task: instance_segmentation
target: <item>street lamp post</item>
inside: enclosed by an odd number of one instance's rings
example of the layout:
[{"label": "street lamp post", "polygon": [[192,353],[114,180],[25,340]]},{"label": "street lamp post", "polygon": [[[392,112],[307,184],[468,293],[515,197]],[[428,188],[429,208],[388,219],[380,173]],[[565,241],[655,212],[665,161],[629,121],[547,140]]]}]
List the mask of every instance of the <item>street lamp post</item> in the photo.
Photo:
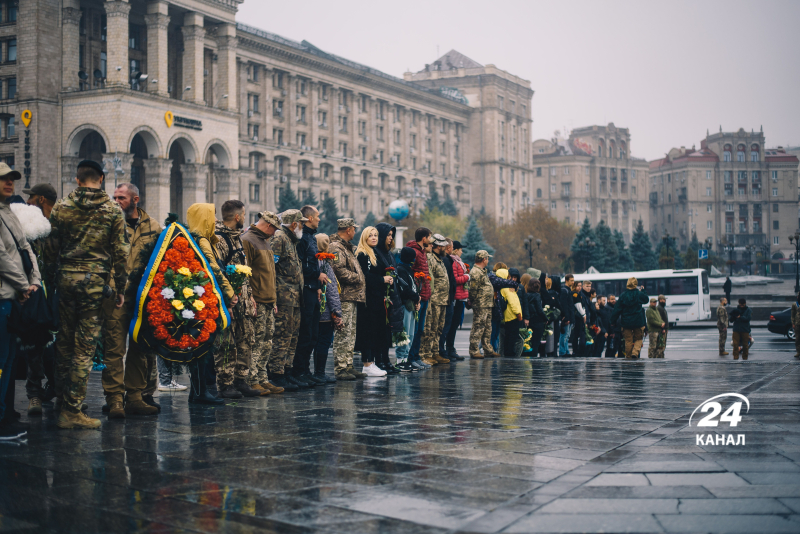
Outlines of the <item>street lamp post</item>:
[{"label": "street lamp post", "polygon": [[[669,256],[669,252],[670,248],[669,245],[671,237],[668,232],[661,238],[664,243],[666,250],[665,257],[668,258]],[[675,267],[674,258],[673,260],[673,270]]]},{"label": "street lamp post", "polygon": [[528,235],[528,237],[524,240],[524,244],[525,248],[528,252],[529,258],[529,267],[533,268],[533,255],[534,251],[533,247],[534,243],[535,243],[537,252],[540,249],[541,239],[537,239],[534,241],[533,235]]},{"label": "street lamp post", "polygon": [[752,275],[752,255],[754,251],[758,248],[754,245],[750,244],[745,247],[745,249],[747,253],[747,258],[748,258],[747,262],[749,270],[749,274]]},{"label": "street lamp post", "polygon": [[798,265],[800,262],[800,231],[794,234],[794,236],[789,236],[790,244],[794,245],[796,251],[794,255],[795,270],[796,274],[795,294],[800,293],[800,270],[798,270]]},{"label": "street lamp post", "polygon": [[763,274],[766,276],[769,276],[770,256],[770,250],[771,248],[769,244],[765,244],[761,246],[763,270]]},{"label": "street lamp post", "polygon": [[722,251],[729,253],[729,262],[728,260],[729,268],[729,272],[732,277],[733,274],[732,270],[734,262],[733,259],[734,247],[733,243],[722,242]]}]

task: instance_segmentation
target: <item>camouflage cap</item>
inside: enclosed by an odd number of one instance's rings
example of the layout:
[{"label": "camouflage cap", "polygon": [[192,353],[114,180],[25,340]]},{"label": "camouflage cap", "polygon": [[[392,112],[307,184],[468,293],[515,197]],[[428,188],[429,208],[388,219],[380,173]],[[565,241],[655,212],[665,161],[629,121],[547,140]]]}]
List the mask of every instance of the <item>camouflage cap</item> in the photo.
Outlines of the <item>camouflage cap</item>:
[{"label": "camouflage cap", "polygon": [[284,225],[289,225],[296,222],[305,222],[309,220],[303,216],[301,211],[296,209],[289,209],[278,215]]},{"label": "camouflage cap", "polygon": [[476,262],[493,257],[485,250],[480,250],[476,252],[475,256],[475,260]]},{"label": "camouflage cap", "polygon": [[436,246],[442,246],[447,247],[448,243],[445,237],[440,234],[433,234],[433,244]]},{"label": "camouflage cap", "polygon": [[359,228],[354,219],[352,218],[343,218],[337,220],[339,230],[349,229],[350,227]]},{"label": "camouflage cap", "polygon": [[658,300],[666,300],[666,299],[665,295],[661,294],[658,295]]},{"label": "camouflage cap", "polygon": [[269,211],[263,211],[258,214],[261,219],[279,229],[281,225],[281,221],[279,217],[273,213]]}]

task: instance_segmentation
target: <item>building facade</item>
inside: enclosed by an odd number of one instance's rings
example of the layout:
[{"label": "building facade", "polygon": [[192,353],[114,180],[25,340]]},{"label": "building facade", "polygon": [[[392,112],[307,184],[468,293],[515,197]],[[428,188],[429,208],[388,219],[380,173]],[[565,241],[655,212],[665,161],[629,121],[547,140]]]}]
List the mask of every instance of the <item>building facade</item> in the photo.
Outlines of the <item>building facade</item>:
[{"label": "building facade", "polygon": [[630,131],[625,128],[619,128],[611,123],[606,126],[592,126],[574,129],[566,139],[557,137],[550,140],[537,140],[532,145],[532,168],[529,197],[532,204],[541,203],[549,210],[551,215],[560,220],[579,225],[588,218],[593,227],[603,220],[613,229],[621,231],[628,242],[641,218],[646,229],[649,225],[650,212],[647,208],[647,188],[649,167],[646,161],[630,155]]},{"label": "building facade", "polygon": [[751,131],[723,132],[718,132],[701,140],[700,149],[672,148],[666,157],[650,162],[650,177],[649,194],[651,218],[651,238],[658,241],[666,234],[676,237],[678,245],[684,252],[695,233],[700,243],[707,242],[727,258],[742,264],[761,258],[786,259],[795,252],[787,238],[798,230],[798,158],[781,148],[773,149],[766,148],[764,132]]},{"label": "building facade", "polygon": [[370,211],[380,218],[394,199],[405,199],[417,209],[432,192],[453,200],[462,215],[482,207],[499,218],[507,217],[508,202],[519,199],[514,180],[528,172],[531,85],[490,65],[483,67],[453,50],[419,73],[398,78],[323,51],[306,41],[298,42],[234,21],[241,0],[28,0],[24,2],[0,1],[0,158],[24,172],[26,183],[49,182],[64,196],[74,188],[75,164],[87,157],[105,164],[108,190],[124,180],[138,185],[145,209],[162,221],[169,211],[183,215],[192,202],[221,203],[232,197],[245,201],[251,214],[262,209],[277,209],[280,188],[290,187],[300,199],[334,197],[341,213],[363,220]]}]

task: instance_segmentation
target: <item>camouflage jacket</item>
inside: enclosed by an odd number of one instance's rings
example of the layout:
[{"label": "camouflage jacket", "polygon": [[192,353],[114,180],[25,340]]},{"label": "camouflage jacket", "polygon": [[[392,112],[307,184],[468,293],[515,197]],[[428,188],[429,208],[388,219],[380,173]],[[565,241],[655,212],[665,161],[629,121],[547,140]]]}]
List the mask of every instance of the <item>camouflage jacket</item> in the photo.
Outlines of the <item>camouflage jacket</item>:
[{"label": "camouflage jacket", "polygon": [[126,301],[134,298],[140,282],[152,254],[153,248],[159,237],[162,230],[160,224],[143,210],[137,208],[139,217],[133,225],[126,222],[126,231],[128,240],[131,246],[131,251],[127,263],[127,270],[129,274],[127,287],[124,291]]},{"label": "camouflage jacket", "polygon": [[[791,323],[793,327],[797,327],[798,324],[800,324],[800,309],[798,306],[797,302],[792,304],[791,311]],[[727,321],[727,315],[726,318]]]},{"label": "camouflage jacket", "polygon": [[125,287],[128,278],[127,265],[130,249],[125,228],[124,214],[103,190],[78,186],[68,197],[60,199],[53,208],[50,218],[52,230],[45,248],[45,264],[50,266],[57,265],[60,271],[68,272],[91,273],[104,275],[113,272],[114,283],[119,287]]},{"label": "camouflage jacket", "polygon": [[449,277],[445,266],[442,260],[436,254],[430,253],[427,256],[428,265],[431,278],[432,293],[429,302],[435,305],[447,305],[449,296]]},{"label": "camouflage jacket", "polygon": [[486,269],[477,266],[473,266],[470,272],[469,298],[473,307],[478,308],[492,308],[494,301],[494,290],[487,274]]},{"label": "camouflage jacket", "polygon": [[719,305],[716,311],[717,317],[717,326],[719,330],[727,329],[729,321],[728,320],[728,314],[727,310],[725,306]]},{"label": "camouflage jacket", "polygon": [[[217,221],[215,225],[215,235],[219,238],[214,247],[214,251],[217,257],[218,264],[223,273],[228,265],[248,265],[247,259],[243,247],[241,240],[241,231],[228,228],[221,221]],[[235,308],[240,311],[244,311],[247,315],[256,316],[256,309],[248,277],[245,281],[238,295],[239,300]]]},{"label": "camouflage jacket", "polygon": [[334,233],[330,235],[330,241],[328,252],[335,256],[331,263],[336,277],[340,287],[340,300],[343,302],[365,302],[366,297],[365,282],[365,278],[360,265],[354,254],[354,248],[350,243],[343,240],[339,235]]},{"label": "camouflage jacket", "polygon": [[297,239],[292,232],[281,229],[275,233],[271,243],[272,249],[276,264],[276,282],[277,304],[278,308],[302,306],[303,284],[304,284],[301,264],[296,249]]}]

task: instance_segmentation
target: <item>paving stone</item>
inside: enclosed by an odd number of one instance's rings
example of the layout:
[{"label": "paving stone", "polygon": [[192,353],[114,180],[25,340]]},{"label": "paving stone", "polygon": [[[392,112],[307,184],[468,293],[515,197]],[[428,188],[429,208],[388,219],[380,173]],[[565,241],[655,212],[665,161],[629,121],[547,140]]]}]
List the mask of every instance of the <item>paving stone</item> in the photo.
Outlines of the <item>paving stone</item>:
[{"label": "paving stone", "polygon": [[792,510],[788,508],[775,499],[739,499],[733,498],[731,499],[691,499],[681,500],[678,510],[681,514],[743,514],[747,515],[758,514],[790,514]]},{"label": "paving stone", "polygon": [[737,515],[733,516],[717,515],[657,515],[656,518],[666,532],[718,532],[750,534],[756,532],[768,532],[773,533],[792,532],[797,533],[798,523],[792,521],[779,516],[749,515]]},{"label": "paving stone", "polygon": [[618,499],[608,498],[589,499],[585,498],[563,498],[554,501],[537,510],[535,514],[637,514],[656,513],[661,514],[678,513],[678,499],[632,499],[622,498]]},{"label": "paving stone", "polygon": [[738,486],[744,486],[748,484],[745,480],[733,473],[647,473],[646,476],[653,485],[671,486],[676,485],[701,485],[705,487],[712,487],[721,486],[725,487]]},{"label": "paving stone", "polygon": [[534,533],[538,532],[557,533],[612,532],[620,533],[657,532],[664,532],[652,514],[587,514],[583,515],[561,514],[535,514],[523,518],[507,528],[504,532],[515,533]]}]

